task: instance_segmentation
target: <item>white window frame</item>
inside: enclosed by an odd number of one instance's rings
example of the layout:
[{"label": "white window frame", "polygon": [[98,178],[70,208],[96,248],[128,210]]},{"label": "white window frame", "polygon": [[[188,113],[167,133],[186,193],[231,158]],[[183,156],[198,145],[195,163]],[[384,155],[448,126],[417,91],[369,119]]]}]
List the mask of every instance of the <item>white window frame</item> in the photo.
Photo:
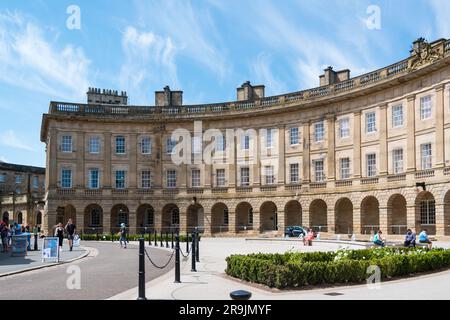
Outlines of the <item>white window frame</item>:
[{"label": "white window frame", "polygon": [[322,159],[316,159],[318,160],[314,160],[314,168],[315,178],[315,182],[323,182],[325,181],[324,164],[324,160]]},{"label": "white window frame", "polygon": [[195,188],[201,187],[201,173],[200,169],[192,169],[191,172],[191,185],[194,189]]},{"label": "white window frame", "polygon": [[[115,189],[126,189],[127,185],[126,186],[127,175],[127,171],[125,170],[116,170],[115,175]],[[123,173],[123,177],[121,177],[120,178],[119,173]]]},{"label": "white window frame", "polygon": [[63,168],[62,170],[61,168],[61,188],[66,189],[71,189],[72,187],[72,170],[67,168]]},{"label": "white window frame", "polygon": [[63,135],[61,138],[61,152],[65,153],[69,153],[73,152],[73,140],[71,135]]},{"label": "white window frame", "polygon": [[[250,171],[249,167],[241,167],[240,170],[240,182],[241,186],[249,186],[250,184]],[[242,174],[245,172],[246,172],[246,175]]]},{"label": "white window frame", "polygon": [[241,150],[249,150],[250,148],[250,135],[248,134],[243,134],[241,144]]},{"label": "white window frame", "polygon": [[219,187],[224,187],[226,184],[225,173],[225,169],[216,169],[216,186]]},{"label": "white window frame", "polygon": [[376,153],[368,153],[370,154],[366,154],[366,176],[369,177],[373,177],[377,176],[377,160]]},{"label": "white window frame", "polygon": [[274,143],[273,139],[274,135],[274,129],[267,129],[266,132],[266,148],[272,148],[274,147]]},{"label": "white window frame", "polygon": [[340,169],[340,179],[342,180],[346,180],[351,178],[350,173],[350,158],[348,157],[344,157],[346,158],[341,158],[339,159]]},{"label": "white window frame", "polygon": [[216,151],[221,152],[225,151],[226,144],[226,140],[224,135],[221,135],[216,137],[217,141],[216,142]]},{"label": "white window frame", "polygon": [[[88,177],[88,185],[89,189],[99,189],[100,187],[99,179],[100,177],[100,172],[98,168],[93,168],[89,170]],[[95,171],[97,173],[96,180],[92,179],[94,178],[93,175]],[[94,185],[94,180],[96,183],[96,185]]]},{"label": "white window frame", "polygon": [[350,136],[350,119],[347,117],[339,120],[339,135],[340,139],[349,138]]},{"label": "white window frame", "polygon": [[403,105],[399,104],[401,105],[394,105],[392,108],[392,127],[395,128],[402,127],[404,123]]},{"label": "white window frame", "polygon": [[89,153],[92,154],[99,154],[100,152],[100,138],[98,137],[90,137],[89,140]]},{"label": "white window frame", "polygon": [[325,126],[324,121],[319,121],[314,124],[314,140],[315,142],[319,142],[324,141],[325,135]]},{"label": "white window frame", "polygon": [[298,183],[300,182],[299,171],[299,163],[291,163],[290,166],[290,183],[293,184]]},{"label": "white window frame", "polygon": [[143,137],[141,140],[141,154],[146,155],[151,155],[152,153],[152,139],[149,137]]},{"label": "white window frame", "polygon": [[422,120],[426,120],[431,118],[432,116],[432,99],[431,95],[426,95],[428,96],[421,97],[420,100],[420,119]]},{"label": "white window frame", "polygon": [[15,184],[22,184],[23,180],[23,179],[22,175],[18,174],[16,174],[15,177]]},{"label": "white window frame", "polygon": [[4,173],[0,174],[0,183],[5,183],[6,181],[6,177],[8,176]]},{"label": "white window frame", "polygon": [[403,150],[402,148],[399,148],[392,150],[392,154],[393,172],[395,174],[400,174],[404,172],[404,167]]},{"label": "white window frame", "polygon": [[167,170],[166,173],[166,182],[167,188],[176,188],[177,186],[177,174],[176,170]]},{"label": "white window frame", "polygon": [[377,131],[376,126],[376,111],[366,112],[366,133],[373,133]]},{"label": "white window frame", "polygon": [[[126,154],[126,140],[125,136],[116,136],[115,139],[115,153],[118,155],[122,155]],[[123,140],[123,144],[122,144],[118,142],[122,142]],[[123,148],[123,153],[122,151]]]},{"label": "white window frame", "polygon": [[421,170],[426,170],[431,169],[433,164],[432,161],[432,144],[430,143],[423,143],[425,144],[421,144]]},{"label": "white window frame", "polygon": [[151,172],[150,170],[142,170],[141,173],[141,188],[144,189],[151,189],[152,185]]},{"label": "white window frame", "polygon": [[290,130],[290,145],[292,146],[299,145],[299,128],[297,127],[291,127]]},{"label": "white window frame", "polygon": [[166,154],[174,154],[175,150],[174,150],[177,143],[176,141],[171,138],[168,138],[166,141]]},{"label": "white window frame", "polygon": [[268,165],[264,167],[265,177],[265,184],[267,185],[271,185],[275,184],[275,180],[274,167],[273,165]]}]

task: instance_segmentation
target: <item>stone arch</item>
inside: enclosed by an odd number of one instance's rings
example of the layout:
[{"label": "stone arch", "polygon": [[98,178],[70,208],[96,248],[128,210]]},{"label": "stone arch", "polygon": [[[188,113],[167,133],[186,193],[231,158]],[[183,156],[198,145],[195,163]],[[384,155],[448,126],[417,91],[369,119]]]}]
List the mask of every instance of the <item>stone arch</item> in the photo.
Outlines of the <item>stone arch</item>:
[{"label": "stone arch", "polygon": [[450,235],[450,190],[448,191],[447,191],[444,197],[444,235]]},{"label": "stone arch", "polygon": [[186,218],[187,220],[187,231],[189,232],[193,232],[197,226],[199,232],[204,232],[204,210],[203,206],[197,203],[196,204],[192,204],[188,207],[186,212],[187,214]]},{"label": "stone arch", "polygon": [[253,228],[253,209],[252,205],[248,202],[243,201],[245,202],[240,202],[236,207],[235,216],[236,214],[236,232],[250,230],[254,229]]},{"label": "stone arch", "polygon": [[218,202],[213,205],[211,209],[211,232],[212,234],[217,233],[228,232],[229,230],[229,211],[227,205],[221,202]]},{"label": "stone arch", "polygon": [[418,233],[422,230],[426,229],[429,235],[436,235],[436,210],[435,197],[431,192],[427,191],[421,191],[417,196],[415,200],[415,210],[416,232]]},{"label": "stone arch", "polygon": [[103,210],[101,206],[97,204],[94,203],[87,205],[84,211],[84,222],[83,231],[86,233],[99,233],[103,232],[102,228],[103,222]]},{"label": "stone arch", "polygon": [[137,233],[139,234],[152,231],[155,229],[155,211],[152,205],[148,204],[141,204],[137,209]]},{"label": "stone arch", "polygon": [[387,202],[388,229],[387,232],[389,234],[405,234],[407,229],[407,205],[406,198],[401,194],[397,193],[390,196]]},{"label": "stone arch", "polygon": [[302,226],[302,207],[300,203],[296,200],[292,200],[287,203],[286,203],[284,211],[285,217],[285,226]]},{"label": "stone arch", "polygon": [[162,210],[162,228],[164,231],[168,231],[170,232],[179,230],[180,226],[180,210],[179,208],[176,204],[170,203],[164,206]]},{"label": "stone arch", "polygon": [[349,198],[344,197],[336,201],[335,208],[335,229],[337,234],[353,234],[353,204]]},{"label": "stone arch", "polygon": [[76,210],[74,206],[70,204],[66,204],[68,205],[58,207],[57,210],[55,225],[59,223],[63,223],[63,227],[64,226],[70,218],[74,224],[76,224]]},{"label": "stone arch", "polygon": [[380,228],[380,217],[379,202],[375,196],[370,195],[364,198],[361,203],[361,234],[370,234],[376,231]]},{"label": "stone arch", "polygon": [[278,230],[278,226],[277,207],[275,203],[271,201],[266,201],[261,205],[260,210],[260,222],[261,230],[259,230],[263,232],[266,231],[273,231]]},{"label": "stone arch", "polygon": [[129,227],[129,211],[128,207],[124,204],[117,204],[112,207],[111,212],[111,228],[112,232],[118,232],[120,228],[121,223],[125,223],[126,226]]},{"label": "stone arch", "polygon": [[324,232],[328,232],[327,215],[327,205],[325,201],[321,199],[314,199],[310,204],[309,210],[310,222],[310,228],[311,228],[315,231]]}]

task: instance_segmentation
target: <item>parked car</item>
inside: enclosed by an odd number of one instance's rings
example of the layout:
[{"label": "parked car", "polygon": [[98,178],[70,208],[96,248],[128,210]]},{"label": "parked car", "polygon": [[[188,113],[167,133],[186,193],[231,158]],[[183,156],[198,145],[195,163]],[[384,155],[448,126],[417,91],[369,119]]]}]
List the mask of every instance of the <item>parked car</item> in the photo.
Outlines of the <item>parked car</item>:
[{"label": "parked car", "polygon": [[285,228],[285,237],[300,237],[300,235],[305,236],[307,232],[306,231],[303,227],[299,226],[289,226]]}]

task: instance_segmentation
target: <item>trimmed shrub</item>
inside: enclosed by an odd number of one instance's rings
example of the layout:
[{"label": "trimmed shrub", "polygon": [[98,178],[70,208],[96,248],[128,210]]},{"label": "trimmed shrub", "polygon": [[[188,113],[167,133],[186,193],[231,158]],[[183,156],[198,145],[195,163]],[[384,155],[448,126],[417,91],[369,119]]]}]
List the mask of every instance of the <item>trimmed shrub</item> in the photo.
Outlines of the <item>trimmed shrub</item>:
[{"label": "trimmed shrub", "polygon": [[316,252],[300,253],[266,254],[232,255],[226,258],[227,266],[225,271],[229,275],[243,280],[278,288],[297,287],[312,285],[346,283],[361,283],[368,278],[367,270],[370,265],[375,265],[380,268],[382,278],[390,278],[445,268],[450,266],[450,250],[438,249],[390,248],[376,248],[363,250],[339,250],[335,252]]}]

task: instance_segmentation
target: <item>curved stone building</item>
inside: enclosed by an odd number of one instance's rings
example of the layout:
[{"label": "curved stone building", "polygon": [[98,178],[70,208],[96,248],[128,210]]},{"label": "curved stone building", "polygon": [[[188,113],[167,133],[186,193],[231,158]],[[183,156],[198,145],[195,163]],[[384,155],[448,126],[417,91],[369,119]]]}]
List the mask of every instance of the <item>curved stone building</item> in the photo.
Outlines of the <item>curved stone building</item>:
[{"label": "curved stone building", "polygon": [[349,70],[335,71],[329,66],[320,77],[320,87],[271,97],[264,97],[264,86],[254,86],[247,82],[237,89],[237,101],[204,105],[182,105],[182,91],[172,91],[167,87],[156,93],[155,106],[128,106],[127,93],[89,88],[87,104],[51,102],[49,112],[43,116],[41,140],[47,144],[46,207],[44,222],[49,231],[55,223],[73,217],[80,230],[109,233],[122,222],[128,223],[132,233],[179,228],[183,232],[197,226],[205,233],[215,235],[282,234],[285,226],[292,225],[310,226],[323,233],[363,235],[381,227],[385,234],[402,235],[407,228],[426,229],[440,239],[450,233],[450,41],[443,39],[430,43],[418,38],[406,59],[381,69],[351,78]]}]

